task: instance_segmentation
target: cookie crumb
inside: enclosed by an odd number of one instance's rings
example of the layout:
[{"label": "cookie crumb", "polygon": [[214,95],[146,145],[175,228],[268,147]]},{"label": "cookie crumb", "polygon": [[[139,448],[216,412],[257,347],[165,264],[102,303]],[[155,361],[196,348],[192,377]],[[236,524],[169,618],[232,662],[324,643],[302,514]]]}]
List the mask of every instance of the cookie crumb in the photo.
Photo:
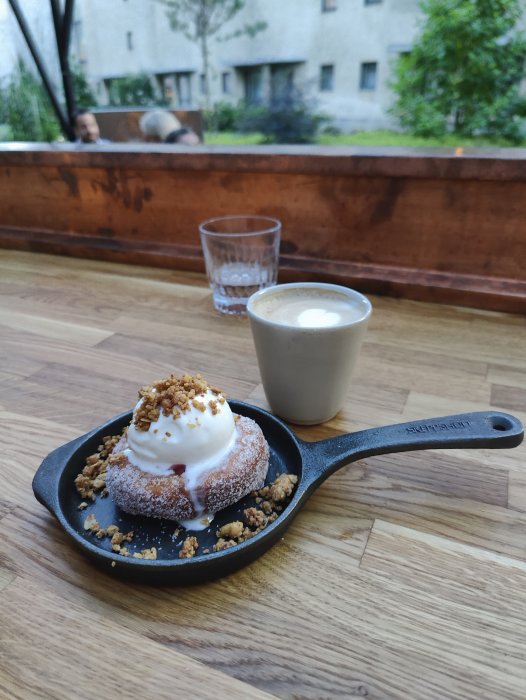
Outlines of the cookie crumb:
[{"label": "cookie crumb", "polygon": [[123,547],[119,544],[113,544],[112,547],[112,551],[126,557],[130,555],[130,553],[127,547]]},{"label": "cookie crumb", "polygon": [[154,547],[150,547],[152,548],[142,550],[139,552],[135,552],[132,556],[137,559],[153,560],[157,560],[157,549]]},{"label": "cookie crumb", "polygon": [[263,511],[259,509],[254,507],[249,508],[244,510],[244,514],[247,522],[249,526],[256,528],[261,528],[265,527],[268,521],[268,517]]},{"label": "cookie crumb", "polygon": [[218,538],[239,539],[242,535],[244,528],[242,521],[234,521],[225,525],[218,530],[216,534]]},{"label": "cookie crumb", "polygon": [[283,473],[271,485],[269,489],[269,493],[271,500],[275,503],[280,503],[291,495],[297,483],[298,479],[296,475]]},{"label": "cookie crumb", "polygon": [[270,515],[273,511],[273,503],[269,501],[266,500],[261,503],[261,509],[263,510],[265,514]]},{"label": "cookie crumb", "polygon": [[190,558],[194,557],[197,551],[198,547],[198,539],[194,536],[188,536],[183,543],[181,551],[179,553],[179,558]]},{"label": "cookie crumb", "polygon": [[84,521],[84,525],[83,523],[84,530],[89,530],[95,533],[101,528],[94,514],[89,514]]}]

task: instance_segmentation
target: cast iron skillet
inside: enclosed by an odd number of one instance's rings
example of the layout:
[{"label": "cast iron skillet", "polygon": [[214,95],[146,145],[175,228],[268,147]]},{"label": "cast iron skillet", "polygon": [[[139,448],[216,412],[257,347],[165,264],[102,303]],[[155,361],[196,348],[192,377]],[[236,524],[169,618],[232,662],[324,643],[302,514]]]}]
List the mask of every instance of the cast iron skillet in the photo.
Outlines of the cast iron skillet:
[{"label": "cast iron skillet", "polygon": [[[77,510],[81,501],[74,486],[74,479],[84,466],[86,457],[95,452],[103,436],[119,434],[131,419],[131,412],[124,413],[54,451],[43,461],[33,480],[33,490],[38,501],[48,508],[75,543],[100,566],[107,571],[131,580],[159,584],[186,584],[205,581],[225,575],[247,564],[261,555],[280,539],[310,495],[332,473],[348,463],[374,455],[432,448],[510,448],[519,445],[523,438],[523,426],[514,416],[498,412],[478,412],[416,421],[345,434],[318,442],[303,442],[280,420],[262,409],[237,401],[229,401],[233,411],[254,419],[261,427],[270,446],[270,465],[267,483],[271,482],[280,474],[286,472],[298,475],[298,483],[290,503],[273,523],[249,540],[229,549],[213,553],[212,546],[216,542],[215,531],[224,524],[242,518],[243,510],[255,503],[251,496],[217,514],[210,528],[196,535],[199,541],[198,555],[190,559],[179,559],[180,547],[187,533],[183,530],[179,537],[174,538],[175,522],[128,515],[119,510],[108,497],[99,498],[85,510]],[[159,552],[157,560],[136,559],[113,553],[108,537],[100,540],[83,528],[85,517],[92,512],[102,527],[116,523],[122,532],[134,531],[135,535],[129,549],[135,552],[155,546]],[[210,554],[199,554],[204,548],[210,548]]]}]

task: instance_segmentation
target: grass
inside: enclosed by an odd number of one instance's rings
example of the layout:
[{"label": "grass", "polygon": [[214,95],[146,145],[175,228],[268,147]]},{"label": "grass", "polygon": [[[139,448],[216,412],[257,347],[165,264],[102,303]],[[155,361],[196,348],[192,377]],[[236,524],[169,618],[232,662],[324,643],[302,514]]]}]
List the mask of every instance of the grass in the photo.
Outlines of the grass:
[{"label": "grass", "polygon": [[[509,147],[513,145],[503,139],[473,138],[465,138],[450,134],[440,139],[419,137],[385,130],[356,132],[351,134],[320,134],[316,143],[320,145],[337,145],[386,146],[435,148],[436,147],[456,148],[489,147]],[[205,132],[205,143],[209,145],[256,145],[262,143],[263,139],[262,134],[255,133],[247,134],[242,134],[235,132]]]},{"label": "grass", "polygon": [[208,145],[253,145],[262,143],[263,135],[258,133],[243,134],[236,132],[212,132],[206,131],[204,137],[204,143]]},{"label": "grass", "polygon": [[321,134],[317,142],[324,145],[350,145],[414,147],[448,147],[452,148],[463,147],[495,147],[510,146],[510,143],[502,139],[494,139],[473,137],[469,138],[451,134],[446,135],[442,138],[428,138],[384,130],[377,131],[367,131],[336,135],[328,134]]}]

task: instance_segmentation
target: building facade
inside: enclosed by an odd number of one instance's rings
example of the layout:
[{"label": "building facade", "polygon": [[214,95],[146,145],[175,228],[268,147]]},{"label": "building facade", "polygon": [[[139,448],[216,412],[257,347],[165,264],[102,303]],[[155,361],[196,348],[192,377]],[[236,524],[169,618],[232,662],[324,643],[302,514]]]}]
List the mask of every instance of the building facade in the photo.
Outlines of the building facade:
[{"label": "building facade", "polygon": [[[335,126],[343,131],[394,127],[388,111],[393,99],[389,86],[393,63],[401,52],[409,51],[418,33],[421,16],[418,0],[247,0],[244,9],[209,41],[210,61],[210,97],[212,103],[223,101],[235,103],[242,99],[254,103],[282,96],[293,88],[301,91],[313,108],[328,115]],[[174,109],[197,109],[205,106],[205,79],[200,46],[170,28],[165,6],[156,0],[76,0],[71,42],[71,59],[80,65],[93,87],[101,106],[108,105],[116,79],[143,72],[150,76],[156,92]],[[41,0],[19,0],[55,82],[61,84],[49,5]],[[0,76],[9,75],[19,54],[33,65],[6,0],[0,0],[0,35],[7,38],[0,46]],[[259,21],[266,23],[266,28],[253,36],[236,35],[236,30]]]},{"label": "building facade", "polygon": [[[225,101],[235,103],[242,99],[254,103],[278,97],[294,87],[306,96],[315,109],[329,115],[334,125],[344,131],[394,126],[387,112],[393,100],[389,87],[393,62],[401,52],[409,51],[417,33],[421,17],[418,0],[247,0],[245,8],[209,42],[210,60],[210,94],[212,102]],[[92,82],[101,105],[109,103],[113,82],[129,74],[146,73],[150,75],[158,92],[173,108],[188,109],[205,107],[205,78],[200,47],[180,33],[171,30],[164,5],[153,0],[77,0],[71,50]],[[242,35],[221,41],[244,26],[260,21],[266,23],[266,28],[253,36]]]}]

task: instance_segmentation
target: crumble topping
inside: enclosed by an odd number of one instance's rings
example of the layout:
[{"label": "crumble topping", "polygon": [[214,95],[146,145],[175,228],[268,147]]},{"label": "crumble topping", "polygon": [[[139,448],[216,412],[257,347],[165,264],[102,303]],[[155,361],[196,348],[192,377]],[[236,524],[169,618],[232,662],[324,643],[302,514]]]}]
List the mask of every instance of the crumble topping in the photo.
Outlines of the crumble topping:
[{"label": "crumble topping", "polygon": [[259,496],[263,498],[268,498],[275,504],[285,501],[292,493],[297,481],[297,476],[287,473],[283,473],[270,485],[259,490]]},{"label": "crumble topping", "polygon": [[194,536],[187,536],[183,543],[182,548],[179,553],[179,558],[190,558],[194,557],[197,551],[198,547],[198,539]]},{"label": "crumble topping", "polygon": [[162,411],[163,415],[167,417],[171,415],[176,419],[193,407],[204,413],[208,406],[197,397],[210,391],[218,398],[209,400],[208,405],[213,415],[216,415],[219,411],[218,403],[223,404],[225,400],[220,389],[212,386],[200,375],[186,374],[180,377],[172,375],[166,379],[158,380],[149,385],[142,387],[139,391],[139,397],[143,401],[135,413],[133,421],[138,430],[147,432],[152,422],[157,421]]},{"label": "crumble topping", "polygon": [[157,560],[157,550],[154,546],[143,550],[139,552],[135,552],[132,556],[137,559],[142,559]]},{"label": "crumble topping", "polygon": [[242,534],[244,529],[243,523],[240,521],[235,521],[223,526],[217,533],[217,536],[225,538],[235,539],[239,538]]},{"label": "crumble topping", "polygon": [[215,552],[227,549],[251,538],[276,520],[283,508],[284,501],[291,496],[298,480],[296,475],[284,473],[278,476],[273,483],[250,494],[255,498],[257,504],[261,504],[261,508],[255,507],[249,507],[244,510],[245,525],[240,521],[234,521],[225,525],[216,531],[217,543],[212,547]]},{"label": "crumble topping", "polygon": [[124,556],[129,556],[129,552],[127,547],[122,545],[123,542],[131,542],[135,532],[122,533],[117,525],[112,524],[106,527],[101,527],[94,514],[89,514],[84,521],[83,525],[85,530],[88,530],[99,539],[106,537],[110,537],[111,539],[112,550]]},{"label": "crumble topping", "polygon": [[245,509],[244,514],[248,524],[250,526],[257,529],[259,528],[263,528],[267,525],[268,521],[268,517],[265,512],[254,507]]},{"label": "crumble topping", "polygon": [[[86,459],[86,464],[82,471],[75,479],[75,487],[80,496],[84,499],[88,499],[95,500],[97,491],[103,496],[107,496],[106,485],[106,470],[109,457],[114,447],[120,439],[120,435],[115,436],[107,436],[103,438],[103,444],[98,446],[98,451]],[[81,503],[78,509],[83,510],[88,504]]]}]

